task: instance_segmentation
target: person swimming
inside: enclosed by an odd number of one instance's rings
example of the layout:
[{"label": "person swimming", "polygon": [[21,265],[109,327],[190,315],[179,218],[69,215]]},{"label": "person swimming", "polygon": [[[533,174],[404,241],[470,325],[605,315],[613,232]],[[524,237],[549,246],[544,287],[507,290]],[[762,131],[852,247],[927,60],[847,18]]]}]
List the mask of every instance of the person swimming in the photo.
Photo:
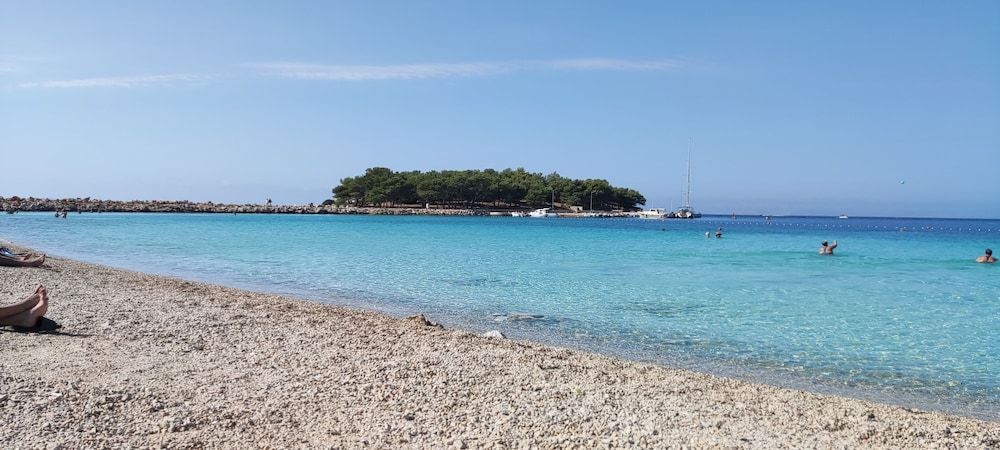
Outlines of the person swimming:
[{"label": "person swimming", "polygon": [[997,261],[995,257],[992,256],[992,249],[987,248],[982,256],[978,257],[976,260],[977,263],[994,263]]},{"label": "person swimming", "polygon": [[720,226],[715,233],[715,237],[718,238],[722,238],[723,232],[722,234],[722,229]]},{"label": "person swimming", "polygon": [[838,246],[837,241],[834,241],[832,245],[828,244],[828,241],[823,241],[819,250],[820,255],[834,255],[834,249]]}]

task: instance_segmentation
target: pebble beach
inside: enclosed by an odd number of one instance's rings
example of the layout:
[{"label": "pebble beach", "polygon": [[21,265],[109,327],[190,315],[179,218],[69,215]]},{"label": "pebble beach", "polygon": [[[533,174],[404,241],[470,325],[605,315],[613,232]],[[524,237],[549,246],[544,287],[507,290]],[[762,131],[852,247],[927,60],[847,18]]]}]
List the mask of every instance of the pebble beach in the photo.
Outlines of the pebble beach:
[{"label": "pebble beach", "polygon": [[0,447],[8,448],[434,448],[1000,448],[1000,423],[770,386],[526,342],[483,336],[433,325],[434,317],[395,318],[384,314],[122,270],[50,256],[42,268],[0,268],[0,304],[14,303],[44,283],[50,295],[49,317],[61,328],[30,333],[0,327]]}]

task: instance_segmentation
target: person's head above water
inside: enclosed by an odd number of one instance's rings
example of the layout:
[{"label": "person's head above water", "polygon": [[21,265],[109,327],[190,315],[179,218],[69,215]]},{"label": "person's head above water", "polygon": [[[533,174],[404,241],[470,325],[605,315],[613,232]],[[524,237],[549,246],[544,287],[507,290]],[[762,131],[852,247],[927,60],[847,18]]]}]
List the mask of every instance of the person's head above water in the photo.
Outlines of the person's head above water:
[{"label": "person's head above water", "polygon": [[825,240],[820,244],[825,247],[826,246],[828,246],[828,241],[825,241]]},{"label": "person's head above water", "polygon": [[988,248],[985,251],[985,253],[986,255],[991,256],[992,254],[992,250]]}]

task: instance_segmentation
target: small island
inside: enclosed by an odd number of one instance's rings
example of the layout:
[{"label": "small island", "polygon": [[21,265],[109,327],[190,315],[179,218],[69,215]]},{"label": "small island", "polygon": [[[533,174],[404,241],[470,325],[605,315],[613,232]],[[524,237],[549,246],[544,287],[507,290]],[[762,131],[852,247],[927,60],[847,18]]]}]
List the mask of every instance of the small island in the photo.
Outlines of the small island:
[{"label": "small island", "polygon": [[426,208],[463,209],[489,208],[496,209],[518,209],[557,206],[568,210],[619,211],[633,211],[646,202],[645,196],[633,189],[613,186],[605,179],[571,179],[554,172],[548,175],[529,172],[523,168],[498,170],[461,170],[396,172],[386,167],[371,167],[363,175],[344,178],[333,190],[333,199],[323,203],[341,206],[406,207],[421,206]]}]

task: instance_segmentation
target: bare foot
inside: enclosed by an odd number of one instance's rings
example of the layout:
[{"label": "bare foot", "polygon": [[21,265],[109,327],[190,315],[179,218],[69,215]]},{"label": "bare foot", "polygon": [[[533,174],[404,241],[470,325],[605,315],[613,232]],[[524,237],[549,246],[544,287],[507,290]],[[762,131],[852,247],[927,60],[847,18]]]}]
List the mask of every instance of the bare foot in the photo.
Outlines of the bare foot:
[{"label": "bare foot", "polygon": [[21,314],[25,316],[19,320],[23,321],[19,326],[27,328],[36,326],[41,318],[48,311],[48,298],[43,289],[39,302],[29,311]]},{"label": "bare foot", "polygon": [[33,293],[18,303],[13,305],[5,306],[0,306],[0,324],[6,323],[9,318],[23,312],[27,312],[38,304],[42,296],[48,294],[43,285],[39,285]]},{"label": "bare foot", "polygon": [[23,311],[8,317],[0,318],[0,325],[6,325],[29,328],[37,325],[40,318],[44,316],[48,309],[48,299],[46,289],[40,285],[29,299],[37,298],[37,303],[29,310]]},{"label": "bare foot", "polygon": [[40,300],[29,312],[33,319],[33,323],[30,325],[33,326],[37,323],[40,318],[44,316],[48,309],[48,299],[47,292],[43,286],[40,291]]}]

